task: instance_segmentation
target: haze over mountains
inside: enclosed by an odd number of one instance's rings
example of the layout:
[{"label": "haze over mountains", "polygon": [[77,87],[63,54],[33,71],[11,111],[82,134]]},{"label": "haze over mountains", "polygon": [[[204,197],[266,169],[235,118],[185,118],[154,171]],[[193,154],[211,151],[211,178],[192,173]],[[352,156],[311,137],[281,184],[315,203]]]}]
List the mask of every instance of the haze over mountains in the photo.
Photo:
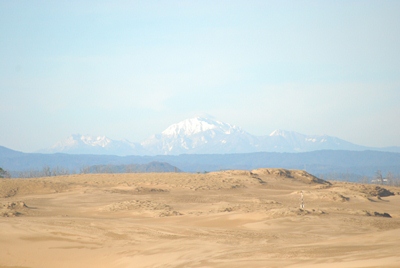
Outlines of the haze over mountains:
[{"label": "haze over mountains", "polygon": [[141,142],[131,142],[127,140],[114,140],[104,136],[95,136],[75,134],[70,136],[66,140],[58,142],[49,148],[38,151],[42,153],[94,154],[101,155],[117,155],[121,156],[130,155],[168,155],[191,154],[219,154],[265,152],[307,152],[319,150],[349,150],[353,151],[372,150],[395,152],[400,152],[400,147],[373,148],[355,144],[336,137],[325,135],[307,135],[298,133],[293,131],[279,130],[275,130],[271,134],[263,136],[256,136],[247,132],[240,127],[223,122],[208,116],[197,116],[172,125],[160,133],[153,135]]},{"label": "haze over mountains", "polygon": [[57,172],[64,171],[72,173],[109,171],[118,173],[127,170],[134,172],[154,170],[165,172],[180,170],[186,172],[197,172],[214,171],[230,169],[242,169],[249,170],[259,168],[271,168],[304,169],[316,175],[336,179],[357,180],[366,176],[370,178],[379,170],[385,175],[391,173],[398,177],[400,173],[400,147],[380,148],[374,148],[357,145],[338,138],[325,135],[306,135],[289,131],[277,130],[266,136],[255,136],[248,133],[239,127],[207,117],[194,117],[170,126],[162,132],[152,136],[140,143],[134,143],[126,140],[118,141],[102,136],[98,137],[77,135],[73,135],[63,142],[59,142],[52,147],[39,153],[23,153],[0,146],[0,167],[8,171],[13,177],[26,176],[23,174],[51,169]]}]

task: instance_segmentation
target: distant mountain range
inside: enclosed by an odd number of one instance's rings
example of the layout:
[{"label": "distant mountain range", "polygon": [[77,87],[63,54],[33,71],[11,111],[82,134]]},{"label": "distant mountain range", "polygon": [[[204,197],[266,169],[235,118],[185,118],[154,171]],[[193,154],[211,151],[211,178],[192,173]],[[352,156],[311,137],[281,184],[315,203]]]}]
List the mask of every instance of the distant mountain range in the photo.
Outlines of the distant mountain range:
[{"label": "distant mountain range", "polygon": [[400,147],[380,148],[374,148],[357,145],[338,138],[325,135],[306,135],[290,131],[277,130],[266,136],[255,136],[248,133],[241,128],[209,117],[194,117],[170,126],[162,132],[152,136],[140,143],[133,143],[126,140],[120,141],[113,140],[104,136],[100,137],[73,135],[66,140],[58,143],[40,153],[25,153],[16,151],[0,146],[0,167],[10,172],[12,176],[39,176],[43,174],[52,174],[115,172],[175,172],[179,171],[192,172],[202,172],[229,169],[284,168],[291,169],[305,169],[312,174],[331,179],[337,179],[356,180],[365,176],[372,177],[379,170],[384,174],[390,173],[400,176]]},{"label": "distant mountain range", "polygon": [[36,151],[39,153],[56,153],[79,154],[109,155],[144,155],[145,151],[140,144],[131,142],[127,140],[113,140],[105,136],[93,136],[87,135],[73,134],[64,141],[60,141],[55,144],[49,148]]},{"label": "distant mountain range", "polygon": [[308,152],[318,150],[350,150],[354,151],[373,150],[392,152],[400,152],[400,147],[375,148],[358,145],[349,142],[338,138],[326,135],[305,135],[291,131],[281,130],[275,130],[270,135],[262,136],[255,136],[248,133],[241,128],[237,126],[217,120],[211,117],[197,116],[172,125],[160,133],[153,135],[140,143],[131,142],[126,140],[113,140],[104,136],[97,137],[88,135],[72,135],[65,140],[57,143],[49,148],[38,151],[40,153],[94,154],[97,155],[117,155],[121,156],[132,155],[169,155],[192,154],[222,154],[241,153],[264,152]]}]

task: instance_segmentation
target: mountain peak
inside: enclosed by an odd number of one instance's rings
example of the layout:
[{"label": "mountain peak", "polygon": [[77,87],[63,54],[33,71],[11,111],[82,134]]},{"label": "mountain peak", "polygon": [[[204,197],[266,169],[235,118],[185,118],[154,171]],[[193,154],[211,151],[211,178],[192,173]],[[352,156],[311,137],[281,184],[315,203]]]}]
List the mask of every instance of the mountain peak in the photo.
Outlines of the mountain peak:
[{"label": "mountain peak", "polygon": [[144,153],[141,148],[140,144],[130,142],[127,140],[123,140],[119,141],[110,139],[106,136],[98,136],[75,134],[73,134],[66,139],[58,142],[49,148],[38,151],[41,153],[53,153],[57,152],[75,154],[107,154],[124,155],[139,154]]},{"label": "mountain peak", "polygon": [[67,146],[82,144],[98,147],[105,147],[110,143],[113,141],[109,138],[105,136],[94,136],[90,135],[72,134],[72,135],[68,137],[65,141],[59,142],[52,147]]},{"label": "mountain peak", "polygon": [[270,137],[277,136],[287,137],[291,132],[289,131],[278,129],[276,130],[275,130],[269,135]]},{"label": "mountain peak", "polygon": [[164,154],[201,153],[212,153],[245,152],[253,151],[252,145],[254,138],[239,127],[220,121],[210,116],[198,115],[193,117],[172,125],[159,134],[154,135],[140,144],[151,153],[159,153],[160,151]]},{"label": "mountain peak", "polygon": [[81,141],[88,145],[95,146],[106,147],[112,140],[105,136],[94,136],[84,135],[80,137]]},{"label": "mountain peak", "polygon": [[226,134],[230,134],[233,130],[241,130],[237,127],[220,121],[212,117],[196,116],[195,117],[181,121],[181,122],[174,124],[165,129],[161,134],[167,136],[189,136],[204,132],[210,131],[214,131],[221,132]]}]

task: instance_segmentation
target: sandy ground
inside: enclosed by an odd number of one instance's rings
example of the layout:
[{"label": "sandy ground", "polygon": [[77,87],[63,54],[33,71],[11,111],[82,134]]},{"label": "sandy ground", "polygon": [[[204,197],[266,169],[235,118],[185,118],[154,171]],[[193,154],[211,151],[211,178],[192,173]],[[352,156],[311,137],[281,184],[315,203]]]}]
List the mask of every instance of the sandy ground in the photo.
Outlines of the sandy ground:
[{"label": "sandy ground", "polygon": [[[400,188],[339,182],[324,182],[302,171],[290,171],[274,169],[264,169],[251,171],[228,171],[203,174],[169,173],[77,175],[32,179],[0,179],[0,267],[36,267],[40,268],[55,267],[400,267]],[[300,209],[302,190],[304,198],[305,209]]]}]

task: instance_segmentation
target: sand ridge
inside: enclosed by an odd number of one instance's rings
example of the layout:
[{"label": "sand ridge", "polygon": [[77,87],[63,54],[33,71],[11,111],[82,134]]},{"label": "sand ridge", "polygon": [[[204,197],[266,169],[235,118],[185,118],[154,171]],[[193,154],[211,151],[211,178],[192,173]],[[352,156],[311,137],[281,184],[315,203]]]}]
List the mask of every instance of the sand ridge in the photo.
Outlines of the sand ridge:
[{"label": "sand ridge", "polygon": [[[400,224],[400,189],[395,187],[324,181],[304,171],[279,169],[259,169],[250,171],[239,170],[215,172],[204,174],[172,173],[104,174],[88,174],[30,179],[0,179],[0,267],[244,267],[397,267],[400,262],[399,246]],[[304,196],[305,209],[300,209],[301,192]]]}]

